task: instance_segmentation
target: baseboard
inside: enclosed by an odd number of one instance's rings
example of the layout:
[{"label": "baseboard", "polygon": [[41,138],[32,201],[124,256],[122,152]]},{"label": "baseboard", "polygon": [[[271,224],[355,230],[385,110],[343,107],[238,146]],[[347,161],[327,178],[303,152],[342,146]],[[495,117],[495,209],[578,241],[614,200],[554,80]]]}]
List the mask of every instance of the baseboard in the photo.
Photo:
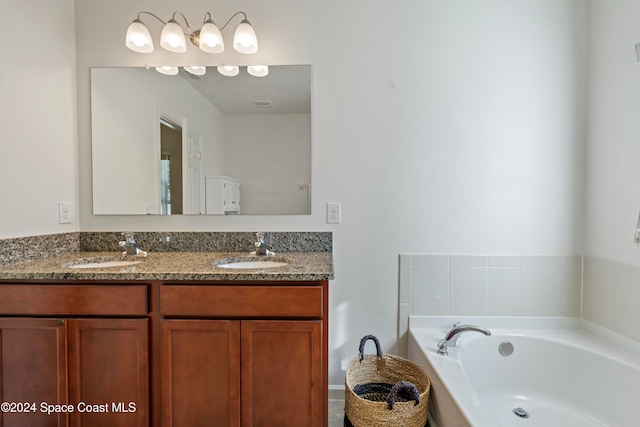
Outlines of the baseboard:
[{"label": "baseboard", "polygon": [[330,400],[344,400],[345,396],[345,386],[343,385],[329,385],[328,390],[329,388],[329,392],[328,395]]}]

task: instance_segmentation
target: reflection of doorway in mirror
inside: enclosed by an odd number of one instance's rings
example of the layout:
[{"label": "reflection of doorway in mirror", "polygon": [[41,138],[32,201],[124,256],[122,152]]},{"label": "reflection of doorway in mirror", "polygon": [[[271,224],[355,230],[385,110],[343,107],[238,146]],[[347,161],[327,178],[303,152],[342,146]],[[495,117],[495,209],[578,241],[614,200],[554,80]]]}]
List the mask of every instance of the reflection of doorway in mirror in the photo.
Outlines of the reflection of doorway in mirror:
[{"label": "reflection of doorway in mirror", "polygon": [[170,183],[170,160],[168,155],[161,155],[161,205],[161,215],[171,215],[171,206]]},{"label": "reflection of doorway in mirror", "polygon": [[201,203],[201,183],[203,180],[200,169],[201,157],[201,142],[202,137],[198,135],[195,130],[187,126],[185,120],[183,130],[183,136],[186,140],[186,146],[185,155],[186,159],[185,166],[186,170],[184,196],[184,214],[200,214],[204,213],[200,208],[204,206]]},{"label": "reflection of doorway in mirror", "polygon": [[182,191],[182,128],[174,123],[162,118],[160,121],[160,174],[161,180],[160,184],[161,192],[161,214],[165,215],[178,214],[183,214]]}]

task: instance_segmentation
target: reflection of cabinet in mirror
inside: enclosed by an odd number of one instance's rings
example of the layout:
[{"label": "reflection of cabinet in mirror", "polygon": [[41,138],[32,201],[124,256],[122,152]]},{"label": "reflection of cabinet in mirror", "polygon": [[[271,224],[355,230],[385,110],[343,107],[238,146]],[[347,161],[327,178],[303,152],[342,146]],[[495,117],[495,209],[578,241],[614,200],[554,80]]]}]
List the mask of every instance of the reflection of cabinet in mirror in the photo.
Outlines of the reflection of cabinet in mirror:
[{"label": "reflection of cabinet in mirror", "polygon": [[236,179],[224,176],[207,176],[205,179],[206,203],[206,214],[240,214],[240,191],[241,181]]}]

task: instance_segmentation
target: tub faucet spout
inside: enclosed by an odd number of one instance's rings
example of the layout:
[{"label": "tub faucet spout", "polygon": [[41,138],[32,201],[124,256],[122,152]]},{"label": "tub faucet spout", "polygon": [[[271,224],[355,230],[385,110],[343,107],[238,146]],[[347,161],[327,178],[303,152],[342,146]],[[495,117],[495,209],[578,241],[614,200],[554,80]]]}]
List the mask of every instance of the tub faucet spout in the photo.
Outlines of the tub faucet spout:
[{"label": "tub faucet spout", "polygon": [[458,339],[460,335],[466,332],[471,331],[479,332],[485,335],[490,336],[491,332],[488,330],[479,326],[471,325],[460,325],[460,322],[456,322],[452,327],[447,333],[445,337],[439,342],[437,352],[441,355],[448,355],[448,347],[455,347]]}]

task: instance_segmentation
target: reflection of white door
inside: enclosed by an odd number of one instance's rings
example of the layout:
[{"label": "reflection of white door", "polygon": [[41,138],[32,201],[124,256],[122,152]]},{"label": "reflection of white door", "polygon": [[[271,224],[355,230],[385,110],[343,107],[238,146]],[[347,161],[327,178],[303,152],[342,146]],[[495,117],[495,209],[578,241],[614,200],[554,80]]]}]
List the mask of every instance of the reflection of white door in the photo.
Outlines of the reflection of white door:
[{"label": "reflection of white door", "polygon": [[185,186],[183,195],[184,199],[184,214],[202,214],[200,199],[201,174],[200,169],[201,154],[200,141],[201,137],[194,130],[187,127],[186,120],[183,120],[183,138],[185,153],[184,157],[185,166],[183,169]]}]

